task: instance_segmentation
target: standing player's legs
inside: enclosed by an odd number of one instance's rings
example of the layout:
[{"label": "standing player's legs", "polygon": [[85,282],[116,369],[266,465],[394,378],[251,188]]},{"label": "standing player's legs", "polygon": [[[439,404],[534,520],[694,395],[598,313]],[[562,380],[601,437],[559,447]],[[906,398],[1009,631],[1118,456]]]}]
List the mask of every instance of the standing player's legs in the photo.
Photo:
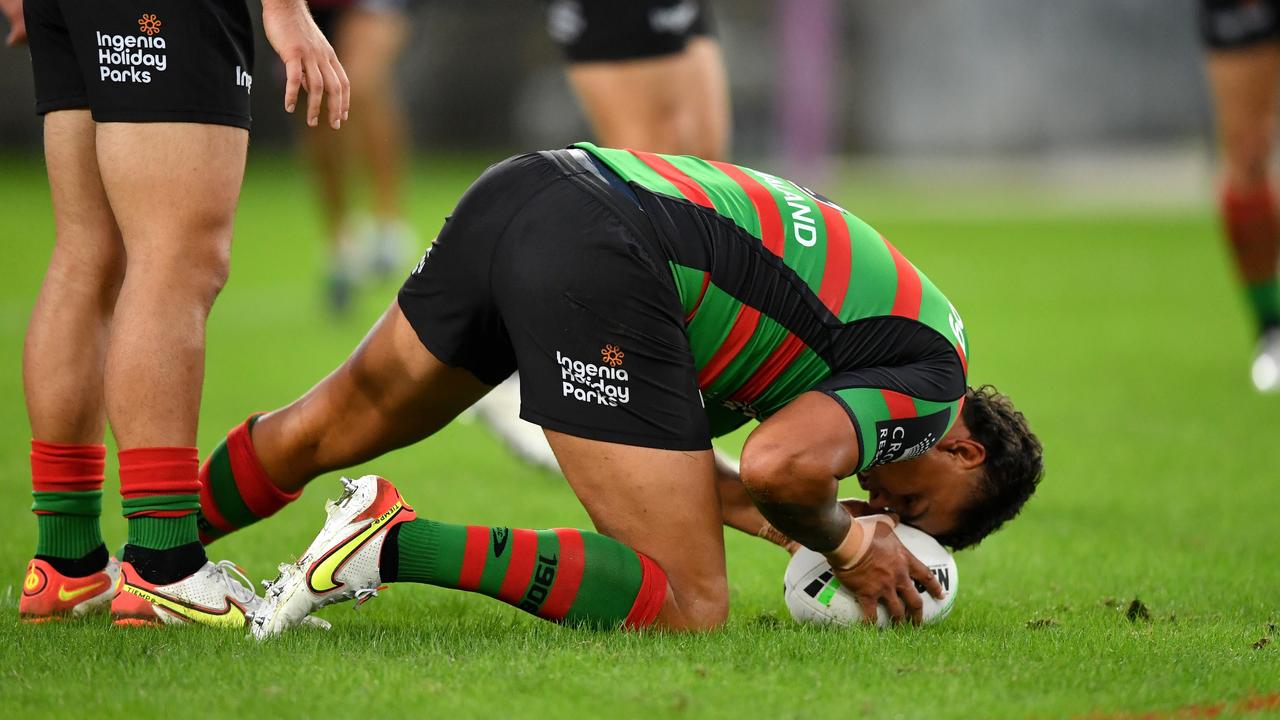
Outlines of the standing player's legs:
[{"label": "standing player's legs", "polygon": [[1277,284],[1277,263],[1280,258],[1280,232],[1269,166],[1276,120],[1276,85],[1280,75],[1280,43],[1264,42],[1243,47],[1211,51],[1207,62],[1222,156],[1222,182],[1221,211],[1224,227],[1262,343],[1253,372],[1254,383],[1261,390],[1280,389],[1280,301],[1280,288]]},{"label": "standing player's legs", "polygon": [[683,155],[688,149],[685,145],[680,120],[684,111],[681,105],[684,96],[676,79],[685,65],[683,52],[654,58],[584,62],[571,63],[566,74],[601,145]]},{"label": "standing player's legs", "polygon": [[699,35],[690,39],[681,60],[685,66],[679,77],[684,93],[682,104],[684,153],[711,160],[724,159],[728,156],[731,134],[731,120],[728,82],[720,42],[712,35]]},{"label": "standing player's legs", "polygon": [[360,156],[369,169],[372,207],[375,224],[373,231],[373,270],[385,275],[399,270],[412,239],[403,219],[404,164],[408,154],[406,124],[394,81],[395,66],[408,37],[408,23],[403,10],[363,2],[344,13],[337,29],[338,52],[352,82],[352,104],[359,112],[354,119]]},{"label": "standing player's legs", "polygon": [[207,561],[196,534],[198,495],[196,431],[204,371],[205,323],[212,304],[227,279],[233,219],[243,173],[248,139],[247,131],[235,127],[186,123],[99,123],[96,146],[106,194],[121,232],[128,262],[111,327],[105,371],[106,410],[120,450],[121,487],[130,528],[125,559],[147,583],[167,584],[190,575]]},{"label": "standing player's legs", "polygon": [[[34,503],[38,529],[37,545],[20,605],[22,615],[36,618],[87,610],[86,599],[102,607],[109,599],[73,596],[71,602],[54,600],[53,588],[40,577],[54,574],[91,582],[110,566],[99,525],[106,448],[103,444],[105,409],[102,389],[108,330],[124,270],[124,248],[99,178],[94,123],[87,110],[65,110],[47,114],[44,125],[46,159],[56,224],[56,243],[27,330],[23,359],[23,385],[33,439],[31,457]],[[113,586],[115,577],[98,578]]]}]

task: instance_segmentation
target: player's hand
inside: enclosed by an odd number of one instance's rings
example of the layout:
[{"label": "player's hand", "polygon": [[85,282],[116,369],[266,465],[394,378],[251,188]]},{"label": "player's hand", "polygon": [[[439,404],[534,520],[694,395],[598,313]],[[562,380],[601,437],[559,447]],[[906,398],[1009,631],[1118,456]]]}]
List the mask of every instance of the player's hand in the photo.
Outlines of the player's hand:
[{"label": "player's hand", "polygon": [[263,0],[263,25],[267,39],[285,64],[286,71],[285,110],[292,113],[297,103],[300,89],[307,92],[307,125],[317,127],[320,118],[322,98],[327,106],[329,126],[337,130],[349,113],[350,89],[348,77],[331,46],[314,22],[304,0]]},{"label": "player's hand", "polygon": [[0,0],[0,8],[9,24],[9,31],[5,40],[6,46],[13,47],[21,44],[25,44],[27,37],[25,26],[23,7],[23,0]]},{"label": "player's hand", "polygon": [[883,602],[894,624],[908,620],[917,625],[923,621],[923,601],[912,580],[918,583],[937,599],[942,599],[943,591],[937,580],[920,561],[910,554],[893,532],[897,519],[887,515],[870,515],[854,518],[849,534],[839,547],[826,555],[838,580],[854,594],[862,611],[864,624],[875,624],[877,620],[877,605]]}]

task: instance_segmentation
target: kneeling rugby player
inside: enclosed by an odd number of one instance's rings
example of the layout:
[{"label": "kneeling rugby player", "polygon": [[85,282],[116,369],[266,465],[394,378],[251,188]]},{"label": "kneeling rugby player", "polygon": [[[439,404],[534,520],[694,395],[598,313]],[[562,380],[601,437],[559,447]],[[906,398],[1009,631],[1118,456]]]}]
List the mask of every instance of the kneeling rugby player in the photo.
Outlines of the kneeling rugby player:
[{"label": "kneeling rugby player", "polygon": [[[354,465],[430,436],[519,368],[523,418],[543,427],[565,475],[598,530],[531,530],[451,524],[419,517],[387,480],[371,476],[348,482],[315,543],[274,583],[253,623],[258,637],[279,633],[322,605],[371,594],[384,582],[417,582],[483,593],[552,621],[607,627],[715,628],[729,609],[722,525],[825,552],[841,581],[856,593],[870,617],[882,602],[897,620],[920,619],[921,599],[912,581],[939,595],[939,585],[891,533],[899,518],[959,549],[976,543],[1018,512],[1041,478],[1041,447],[1009,400],[990,389],[966,389],[967,340],[961,318],[939,290],[879,234],[840,207],[784,179],[730,164],[581,145],[570,149],[530,153],[499,162],[473,183],[392,305],[346,362],[295,403],[235,427],[203,467],[202,525],[207,541],[273,513],[321,473]],[[743,449],[740,474],[715,464],[710,440],[754,418],[762,419]],[[838,481],[857,473],[869,503],[838,503]]]}]

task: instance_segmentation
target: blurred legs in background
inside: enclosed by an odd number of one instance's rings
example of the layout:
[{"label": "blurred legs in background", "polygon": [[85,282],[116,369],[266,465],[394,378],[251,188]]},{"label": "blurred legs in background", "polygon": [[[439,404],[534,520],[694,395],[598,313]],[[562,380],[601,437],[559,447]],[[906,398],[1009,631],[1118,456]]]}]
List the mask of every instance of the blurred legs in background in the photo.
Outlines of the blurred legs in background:
[{"label": "blurred legs in background", "polygon": [[[394,82],[394,68],[408,38],[409,24],[402,3],[391,0],[367,0],[339,7],[316,10],[316,19],[333,44],[352,84],[349,133],[335,134],[304,130],[307,153],[312,165],[330,247],[328,286],[328,301],[333,312],[342,313],[349,306],[354,289],[367,270],[382,278],[398,272],[416,247],[414,236],[404,219],[403,199],[408,143],[403,112]],[[362,221],[353,214],[348,183],[353,170],[368,170],[369,176],[371,220]]]},{"label": "blurred legs in background", "polygon": [[1254,385],[1263,392],[1280,391],[1280,288],[1277,284],[1277,264],[1280,259],[1280,232],[1270,168],[1276,119],[1277,81],[1280,77],[1280,43],[1272,41],[1209,52],[1208,71],[1212,91],[1221,155],[1221,185],[1220,208],[1223,225],[1257,330],[1259,343],[1251,374]]},{"label": "blurred legs in background", "polygon": [[713,36],[697,36],[679,53],[652,58],[620,61],[573,62],[566,71],[601,146],[641,149],[659,153],[696,155],[708,159],[723,159],[727,154],[730,130],[728,87],[719,43]]}]

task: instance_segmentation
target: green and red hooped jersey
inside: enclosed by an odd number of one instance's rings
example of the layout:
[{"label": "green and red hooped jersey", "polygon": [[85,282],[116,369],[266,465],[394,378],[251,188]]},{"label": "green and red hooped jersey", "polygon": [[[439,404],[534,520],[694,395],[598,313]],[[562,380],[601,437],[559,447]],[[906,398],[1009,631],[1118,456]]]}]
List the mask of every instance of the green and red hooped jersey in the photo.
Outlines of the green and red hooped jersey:
[{"label": "green and red hooped jersey", "polygon": [[[933,283],[872,227],[837,205],[788,180],[748,168],[692,157],[603,148],[587,143],[577,143],[634,187],[701,206],[736,227],[736,233],[719,233],[715,243],[687,237],[703,233],[679,232],[668,263],[686,315],[686,328],[713,436],[723,434],[754,417],[765,417],[833,375],[865,365],[870,354],[841,340],[853,334],[841,332],[864,320],[892,317],[918,322],[946,340],[967,373],[968,349],[963,323],[952,305]],[[934,442],[954,421],[964,389],[955,397],[924,398],[869,385],[835,393],[859,418],[865,467],[871,463],[880,421],[915,418],[946,411],[944,425],[931,428]]]}]

